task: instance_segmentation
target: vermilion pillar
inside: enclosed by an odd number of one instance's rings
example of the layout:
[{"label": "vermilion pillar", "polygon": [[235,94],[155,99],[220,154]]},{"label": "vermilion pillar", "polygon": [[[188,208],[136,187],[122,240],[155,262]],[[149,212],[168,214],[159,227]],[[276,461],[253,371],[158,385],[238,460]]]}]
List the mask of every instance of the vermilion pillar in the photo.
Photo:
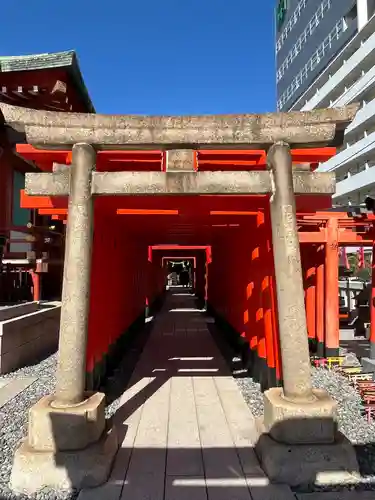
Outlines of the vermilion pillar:
[{"label": "vermilion pillar", "polygon": [[271,276],[267,275],[262,282],[262,295],[263,315],[265,335],[265,338],[268,374],[268,387],[274,387],[276,384],[276,364],[275,359],[273,337],[275,333],[274,330],[272,311],[271,284]]},{"label": "vermilion pillar", "polygon": [[256,320],[257,330],[257,349],[256,370],[258,379],[261,385],[262,390],[269,389],[269,377],[268,362],[267,339],[271,334],[268,310],[269,307],[267,294],[269,285],[268,278],[268,270],[269,266],[268,259],[267,236],[265,224],[265,216],[263,212],[259,212],[257,216],[257,226],[256,237],[258,244],[258,261],[256,266],[255,285],[255,291],[257,298]]},{"label": "vermilion pillar", "polygon": [[207,258],[206,257],[205,266],[205,274],[204,293],[204,307],[207,308],[208,298],[208,281],[209,263]]},{"label": "vermilion pillar", "polygon": [[314,257],[316,258],[316,253],[315,248],[310,246],[305,249],[306,262],[305,273],[305,292],[306,310],[307,324],[308,336],[310,341],[315,341],[316,337],[316,263]]},{"label": "vermilion pillar", "polygon": [[33,301],[38,302],[41,300],[41,278],[40,273],[34,272],[36,271],[32,271],[30,272],[31,276],[33,285]]},{"label": "vermilion pillar", "polygon": [[320,245],[317,249],[316,254],[316,260],[317,264],[316,269],[316,322],[315,326],[316,328],[317,355],[324,358],[325,350],[325,280],[325,249],[324,245]]},{"label": "vermilion pillar", "polygon": [[[275,374],[276,378],[275,385],[280,385],[282,378],[281,356],[280,352],[279,331],[278,327],[277,304],[276,293],[275,280],[274,273],[269,278],[269,287],[271,306],[272,317],[273,327],[273,351],[275,362]],[[271,250],[272,259],[273,258],[273,254]]]},{"label": "vermilion pillar", "polygon": [[327,237],[325,263],[325,275],[326,279],[325,288],[326,292],[325,297],[325,340],[326,356],[337,356],[339,353],[339,294],[338,283],[339,277],[338,268],[339,264],[338,245],[338,219],[332,218],[327,221]]},{"label": "vermilion pillar", "polygon": [[372,288],[371,292],[370,313],[370,357],[375,360],[375,242],[373,242],[372,255]]}]

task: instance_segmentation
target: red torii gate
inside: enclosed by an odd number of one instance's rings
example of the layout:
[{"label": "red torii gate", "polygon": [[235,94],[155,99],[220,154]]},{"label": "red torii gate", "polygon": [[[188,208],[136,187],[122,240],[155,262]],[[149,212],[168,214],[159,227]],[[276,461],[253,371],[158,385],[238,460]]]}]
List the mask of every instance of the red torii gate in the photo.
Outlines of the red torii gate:
[{"label": "red torii gate", "polygon": [[[319,207],[331,207],[331,197],[325,196],[304,196],[302,200],[297,197],[298,219],[301,225],[298,235],[303,248],[314,248],[316,244],[325,245],[324,269],[318,263],[323,248],[312,259],[303,249],[302,260],[305,268],[310,261],[310,274],[313,267],[317,271],[316,299],[309,286],[306,296],[306,306],[309,329],[309,335],[316,338],[326,354],[336,354],[339,342],[338,295],[333,291],[338,290],[337,278],[338,260],[337,248],[332,246],[333,230],[338,217],[336,212],[316,212]],[[145,197],[132,198],[131,207],[122,206],[120,199],[110,200],[96,200],[105,209],[127,217],[134,225],[151,217],[154,223],[169,225],[179,215],[192,212],[191,201],[186,199],[177,209],[170,198],[164,198],[157,202],[149,200]],[[266,152],[262,150],[227,150],[209,151],[195,151],[195,169],[201,171],[266,169]],[[249,208],[249,199],[241,202],[238,198],[235,208],[230,197],[212,210],[209,204],[200,206],[201,212],[203,207],[210,230],[236,229],[251,220],[262,224],[262,199],[268,197],[260,196],[253,197],[259,200],[258,207],[253,202]],[[165,154],[161,151],[98,151],[96,170],[160,171],[165,169]],[[41,150],[27,144],[18,144],[16,152],[29,161],[34,161],[44,172],[52,171],[54,164],[71,164],[71,150]],[[255,349],[259,358],[275,371],[277,380],[281,375],[275,342],[276,319],[265,319],[266,337],[258,342],[254,336],[249,341],[251,349]],[[66,220],[67,212],[67,200],[61,197],[41,196],[29,196],[21,192],[21,203],[23,208],[37,208],[40,215],[49,215],[54,219]],[[293,163],[308,170],[314,170],[321,163],[332,157],[336,151],[334,147],[298,149],[292,150]],[[349,230],[344,233],[340,232],[340,244],[359,244],[360,236]],[[151,250],[185,250],[192,249],[192,245],[156,245]],[[263,295],[272,281],[271,276],[260,281]],[[256,322],[265,317],[262,308],[255,310]],[[321,290],[325,281],[325,290],[332,290],[323,303]],[[212,259],[206,254],[206,276],[208,276],[208,266]],[[207,278],[203,299],[208,300],[207,292],[209,285]],[[193,247],[207,251],[208,246],[204,245]],[[311,222],[320,227],[311,232]],[[326,221],[327,228],[321,226],[321,220]],[[270,301],[270,311],[274,309],[274,302]],[[246,335],[241,327],[238,331],[242,336]],[[247,312],[244,317],[245,325],[249,322],[246,316]],[[203,196],[207,201],[211,201],[209,196]],[[147,301],[153,301],[151,294]],[[275,294],[272,288],[271,295]]]},{"label": "red torii gate", "polygon": [[[299,233],[302,253],[301,257],[306,279],[306,308],[309,337],[317,340],[319,355],[337,355],[339,346],[338,250],[340,246],[373,246],[374,234],[372,226],[375,216],[368,214],[359,218],[353,218],[345,212],[325,211],[315,211],[312,206],[308,212],[304,206],[298,213]],[[264,150],[232,151],[196,151],[195,156],[196,169],[208,171],[234,169],[249,170],[266,168],[266,154]],[[159,171],[165,169],[165,154],[160,151],[98,151],[97,170],[115,169],[138,171]],[[26,208],[37,208],[40,215],[50,215],[52,219],[58,219],[66,222],[67,210],[66,199],[44,196],[27,196],[22,190],[21,195],[21,207]],[[54,163],[71,164],[71,151],[67,150],[50,151],[37,149],[29,145],[19,144],[16,151],[26,159],[34,162],[45,171],[51,171]],[[223,205],[223,210],[209,210],[212,221],[211,227],[236,227],[247,217],[257,218],[260,210],[225,210]],[[293,162],[299,165],[305,164],[305,168],[313,170],[322,162],[327,160],[335,154],[335,148],[292,149]],[[131,208],[115,207],[117,215],[132,216],[134,221],[137,217],[153,216],[159,220],[162,216],[170,221],[171,217],[180,215],[184,210],[173,208]],[[153,250],[176,250],[191,249],[193,246],[169,245],[152,246]],[[313,197],[314,202],[329,207],[328,196],[324,201],[319,197]],[[370,342],[375,345],[375,320],[371,324],[371,333]],[[361,233],[355,229],[369,224],[372,229]],[[268,363],[275,364],[274,354],[270,353]],[[261,358],[265,357],[265,349],[261,346]],[[371,306],[371,318],[375,317],[374,307]],[[140,206],[144,207],[146,199],[142,198]],[[207,299],[207,288],[202,298]],[[205,245],[194,249],[207,249]],[[163,206],[167,204],[167,200],[163,200]],[[278,372],[277,379],[282,375]],[[273,343],[268,341],[269,347]]]},{"label": "red torii gate", "polygon": [[[375,214],[365,213],[357,215],[342,211],[328,211],[326,212],[318,212],[314,215],[308,214],[300,215],[298,222],[300,226],[300,241],[302,245],[302,263],[304,268],[306,288],[306,300],[307,318],[309,337],[317,340],[319,355],[337,355],[339,344],[339,296],[338,291],[339,247],[372,247],[372,299],[375,298],[374,248],[375,232],[374,228]],[[375,353],[375,311],[374,300],[371,300],[370,305],[371,324],[370,329],[370,340],[372,356]]]}]

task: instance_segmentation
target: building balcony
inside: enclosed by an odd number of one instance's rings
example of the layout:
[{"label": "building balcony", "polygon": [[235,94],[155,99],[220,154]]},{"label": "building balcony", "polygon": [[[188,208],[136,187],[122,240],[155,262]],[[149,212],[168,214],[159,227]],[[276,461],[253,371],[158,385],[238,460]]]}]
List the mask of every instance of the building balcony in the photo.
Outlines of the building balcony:
[{"label": "building balcony", "polygon": [[363,75],[348,89],[343,92],[342,95],[333,102],[330,107],[341,107],[346,105],[352,102],[360,101],[364,99],[366,95],[372,90],[375,85],[375,65],[368,72]]},{"label": "building balcony", "polygon": [[[359,53],[359,60],[363,60],[365,50],[360,51],[366,45],[370,38],[374,38],[375,24],[375,16],[372,17],[362,30],[353,37],[320,75],[316,79],[313,84],[309,87],[293,105],[290,110],[309,110],[315,107],[321,107],[321,102],[325,99],[330,99],[329,95],[336,87],[344,83],[343,79],[349,74],[349,62],[352,61],[352,57]],[[337,77],[338,71],[341,71],[341,77]]]},{"label": "building balcony", "polygon": [[345,133],[345,138],[349,140],[353,137],[357,137],[364,134],[366,130],[367,130],[373,126],[375,122],[375,98],[369,102],[362,107],[358,112],[355,118],[346,130]]},{"label": "building balcony", "polygon": [[343,150],[326,162],[318,167],[318,171],[325,172],[330,172],[345,168],[345,170],[349,170],[356,165],[365,162],[367,158],[375,156],[375,131],[349,147]]},{"label": "building balcony", "polygon": [[375,57],[375,33],[373,33],[353,55],[348,60],[344,62],[340,69],[334,74],[328,80],[302,108],[303,111],[311,110],[316,108],[323,107],[327,105],[326,101],[332,99],[334,93],[337,93],[338,87],[342,87],[346,84],[353,84],[349,82],[350,78],[356,71],[369,70],[373,65],[373,61]]},{"label": "building balcony", "polygon": [[333,200],[336,200],[341,197],[346,196],[350,197],[351,193],[362,190],[373,189],[375,186],[375,167],[371,167],[360,172],[358,174],[352,175],[344,180],[337,182],[336,187],[336,192],[334,196],[333,195]]}]

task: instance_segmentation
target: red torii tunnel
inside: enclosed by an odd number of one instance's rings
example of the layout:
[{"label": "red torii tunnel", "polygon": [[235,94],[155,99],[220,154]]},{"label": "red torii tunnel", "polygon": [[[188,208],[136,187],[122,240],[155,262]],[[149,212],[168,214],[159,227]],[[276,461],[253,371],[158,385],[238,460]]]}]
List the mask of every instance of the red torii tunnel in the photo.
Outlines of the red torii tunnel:
[{"label": "red torii tunnel", "polygon": [[[299,220],[331,207],[331,197],[335,190],[334,174],[315,171],[318,164],[335,154],[335,147],[342,145],[345,129],[357,112],[358,105],[337,109],[258,115],[152,117],[82,114],[47,113],[0,104],[5,131],[10,141],[28,143],[17,147],[17,153],[39,166],[39,172],[26,174],[26,188],[21,201],[23,207],[37,209],[48,215],[67,220],[56,392],[43,398],[31,409],[28,442],[20,445],[15,455],[13,471],[17,471],[16,487],[22,490],[36,468],[26,467],[22,457],[27,445],[33,455],[53,444],[53,451],[84,451],[88,445],[108,444],[115,434],[105,428],[104,393],[98,390],[113,356],[124,351],[123,346],[145,323],[145,316],[160,304],[166,287],[166,270],[162,264],[162,256],[188,254],[196,258],[196,294],[216,319],[216,332],[225,332],[249,368],[267,390],[264,394],[264,430],[275,440],[285,444],[333,443],[335,438],[333,420],[337,405],[325,390],[316,390],[312,385],[302,271],[310,262],[301,266],[300,243],[327,244],[332,236],[329,228],[319,227],[305,238],[307,222]],[[281,424],[301,415],[308,430],[296,432],[295,426]],[[57,430],[42,424],[51,417],[62,421]],[[326,276],[333,277],[332,258],[326,259]],[[323,425],[315,418],[323,416],[333,424]],[[97,480],[103,482],[108,472],[103,470]],[[323,339],[332,339],[326,331]],[[74,487],[81,487],[80,478]]]},{"label": "red torii tunnel", "polygon": [[[234,341],[265,387],[278,384],[282,377],[278,341],[272,244],[267,195],[238,196],[154,197],[141,195],[136,197],[101,197],[95,200],[94,248],[92,261],[89,336],[87,351],[87,370],[90,386],[96,387],[105,374],[108,354],[114,350],[116,344],[133,325],[143,321],[145,313],[163,292],[166,282],[166,271],[162,264],[163,257],[195,258],[196,293],[216,317],[222,327]],[[316,338],[326,354],[336,354],[338,347],[338,317],[325,312],[326,304],[331,304],[330,309],[336,316],[336,286],[323,302],[315,286],[308,291],[306,303],[310,337]],[[267,167],[265,150],[225,151],[196,151],[194,163],[196,171],[235,170],[263,170]],[[101,171],[165,171],[165,153],[158,151],[98,151],[96,170]],[[16,151],[26,159],[33,161],[44,171],[51,172],[54,164],[71,164],[71,150],[43,150],[20,144]],[[21,192],[22,208],[37,208],[40,214],[67,221],[67,197],[31,196]],[[296,195],[298,220],[316,217],[317,210],[330,208],[331,200],[329,195]],[[335,148],[292,149],[293,163],[310,170],[335,154]],[[303,226],[299,234],[302,247],[313,248],[318,234]],[[311,260],[311,251],[302,250],[302,262],[304,269]],[[358,238],[352,234],[353,243],[358,243]],[[320,259],[317,253],[314,264]]]}]

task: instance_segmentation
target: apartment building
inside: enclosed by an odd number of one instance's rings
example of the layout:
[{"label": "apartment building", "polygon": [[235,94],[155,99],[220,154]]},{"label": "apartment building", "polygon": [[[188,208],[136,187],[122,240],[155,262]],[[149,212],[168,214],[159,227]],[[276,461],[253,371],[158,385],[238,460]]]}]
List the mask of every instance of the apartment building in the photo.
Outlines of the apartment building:
[{"label": "apartment building", "polygon": [[335,205],[357,205],[363,203],[365,196],[375,196],[375,123],[375,0],[278,0],[276,7],[276,52],[277,74],[277,107],[280,111],[297,110],[310,110],[316,108],[344,106],[352,102],[359,102],[361,106],[355,119],[346,131],[345,142],[343,147],[336,156],[319,167],[320,171],[335,171],[337,181],[337,190],[333,200]]}]

